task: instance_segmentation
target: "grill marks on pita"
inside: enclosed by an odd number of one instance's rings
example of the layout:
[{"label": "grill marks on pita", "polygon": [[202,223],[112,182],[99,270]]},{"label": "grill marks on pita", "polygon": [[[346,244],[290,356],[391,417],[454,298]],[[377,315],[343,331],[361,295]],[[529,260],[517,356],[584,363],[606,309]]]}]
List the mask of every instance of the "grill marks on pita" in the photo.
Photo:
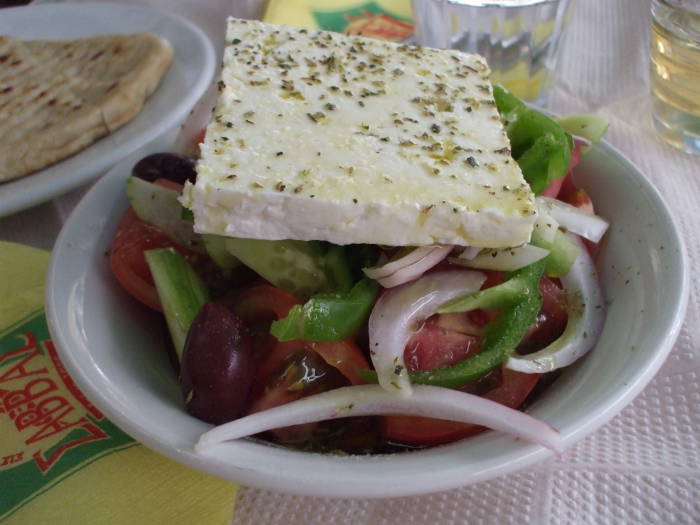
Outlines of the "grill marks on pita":
[{"label": "grill marks on pita", "polygon": [[166,40],[151,34],[102,36],[70,41],[22,41],[0,35],[0,182],[14,179],[34,172],[74,154],[100,138],[120,128],[139,113],[145,101],[155,90],[173,60],[172,48]]}]

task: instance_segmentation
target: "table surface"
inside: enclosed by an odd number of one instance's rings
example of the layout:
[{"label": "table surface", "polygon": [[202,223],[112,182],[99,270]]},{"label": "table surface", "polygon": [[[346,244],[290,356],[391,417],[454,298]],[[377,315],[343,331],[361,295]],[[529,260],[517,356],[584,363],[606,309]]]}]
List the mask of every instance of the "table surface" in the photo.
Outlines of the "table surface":
[{"label": "table surface", "polygon": [[[426,496],[385,500],[338,500],[293,496],[244,487],[239,492],[234,523],[609,523],[700,523],[700,340],[700,272],[692,268],[689,309],[681,335],[666,364],[639,397],[616,418],[562,456],[526,471],[460,489]],[[697,205],[700,195],[700,157],[690,156],[662,143],[652,129],[648,88],[649,2],[634,0],[579,0],[566,35],[550,108],[557,113],[598,112],[612,121],[607,139],[637,164],[671,204],[682,229],[690,262],[700,260],[700,212]],[[0,220],[0,238],[50,250],[67,216],[89,188],[89,184],[48,202]],[[223,13],[250,18],[260,17],[262,0],[141,0],[121,0],[125,3],[148,5],[180,14],[203,27],[215,43],[223,37],[220,23]]]}]

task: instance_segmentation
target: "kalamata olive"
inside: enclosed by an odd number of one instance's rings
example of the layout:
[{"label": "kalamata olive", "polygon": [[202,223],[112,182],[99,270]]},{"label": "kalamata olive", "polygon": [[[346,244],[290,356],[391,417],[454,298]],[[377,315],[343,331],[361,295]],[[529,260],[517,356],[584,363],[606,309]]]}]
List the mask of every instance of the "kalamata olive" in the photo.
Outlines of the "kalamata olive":
[{"label": "kalamata olive", "polygon": [[155,153],[145,157],[135,164],[132,170],[132,175],[152,183],[159,178],[164,178],[183,185],[188,180],[194,184],[196,177],[196,172],[194,168],[194,161],[188,157],[172,153]]},{"label": "kalamata olive", "polygon": [[255,370],[252,345],[248,330],[241,320],[226,307],[217,303],[208,303],[203,306],[191,325],[185,344],[181,365],[180,383],[187,411],[192,415],[202,420],[216,424],[221,424],[241,416],[246,406]]}]

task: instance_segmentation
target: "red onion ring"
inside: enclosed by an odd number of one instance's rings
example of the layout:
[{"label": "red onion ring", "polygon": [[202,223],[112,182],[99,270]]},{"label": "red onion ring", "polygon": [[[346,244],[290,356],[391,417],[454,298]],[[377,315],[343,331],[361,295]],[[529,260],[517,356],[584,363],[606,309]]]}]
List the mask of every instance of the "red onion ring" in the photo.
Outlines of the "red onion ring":
[{"label": "red onion ring", "polygon": [[428,270],[443,260],[452,250],[453,246],[428,246],[426,247],[418,247],[405,256],[378,267],[368,268],[363,269],[364,273],[369,277],[378,281],[383,287],[388,288],[397,286],[416,279]]},{"label": "red onion ring", "polygon": [[567,274],[560,279],[566,290],[567,298],[568,321],[563,334],[551,344],[543,349],[528,355],[510,357],[506,363],[507,368],[526,373],[544,373],[570,365],[591,350],[597,343],[605,322],[605,301],[599,282],[595,266],[588,252],[578,237],[569,234],[570,238],[576,242],[580,249],[580,253]]},{"label": "red onion ring", "polygon": [[418,324],[425,319],[434,314],[441,305],[452,299],[477,292],[485,280],[485,275],[477,271],[462,270],[464,271],[446,271],[431,273],[417,280],[386,291],[380,297],[370,315],[368,327],[371,358],[381,386],[394,394],[411,395],[411,386],[403,356],[405,347]]},{"label": "red onion ring", "polygon": [[345,417],[379,415],[408,415],[443,419],[485,426],[543,446],[560,453],[564,450],[559,432],[546,423],[518,410],[512,409],[485,398],[442,387],[417,385],[411,397],[400,397],[386,391],[378,385],[359,385],[340,388],[305,398],[244,417],[216,427],[202,435],[195,447],[195,452],[201,453],[212,445],[282,427]]}]

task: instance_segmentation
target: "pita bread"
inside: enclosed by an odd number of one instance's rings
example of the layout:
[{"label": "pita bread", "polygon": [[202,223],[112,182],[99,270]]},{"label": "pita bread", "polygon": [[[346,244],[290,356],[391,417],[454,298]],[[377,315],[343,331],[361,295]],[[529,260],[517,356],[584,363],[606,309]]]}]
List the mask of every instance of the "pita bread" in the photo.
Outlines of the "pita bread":
[{"label": "pita bread", "polygon": [[87,104],[73,93],[72,85],[65,76],[42,67],[32,56],[21,42],[11,39],[4,39],[0,44],[0,61],[5,59],[0,74],[0,181],[10,180],[38,170],[83,148],[108,132],[97,107]]},{"label": "pita bread", "polygon": [[153,93],[172,62],[172,48],[166,40],[151,34],[105,36],[69,41],[34,41],[24,42],[8,37],[0,37],[0,181],[6,181],[29,174],[74,154],[100,138],[118,129],[138,114],[148,96]]}]

